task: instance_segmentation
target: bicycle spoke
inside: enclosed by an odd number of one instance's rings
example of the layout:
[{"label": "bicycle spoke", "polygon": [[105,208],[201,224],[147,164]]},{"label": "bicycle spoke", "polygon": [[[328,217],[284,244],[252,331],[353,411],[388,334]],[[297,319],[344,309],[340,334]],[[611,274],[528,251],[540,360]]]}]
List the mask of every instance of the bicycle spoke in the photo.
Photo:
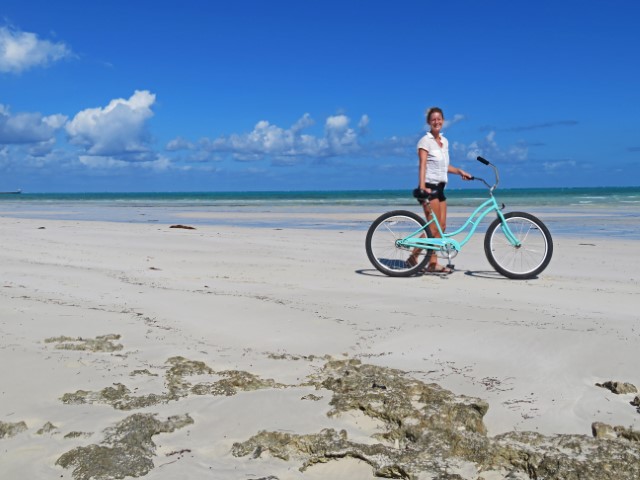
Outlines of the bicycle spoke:
[{"label": "bicycle spoke", "polygon": [[[397,242],[420,231],[424,224],[424,220],[412,212],[398,211],[383,215],[373,223],[368,232],[366,242],[367,254],[373,265],[383,273],[392,276],[406,276],[416,273],[420,268],[422,263],[426,261],[424,249],[405,246],[398,246]],[[412,258],[411,264],[406,263]]]},{"label": "bicycle spoke", "polygon": [[490,262],[499,273],[511,278],[532,278],[542,271],[550,261],[552,250],[551,238],[546,228],[535,216],[520,212],[514,212],[505,215],[506,224],[511,233],[518,241],[519,245],[515,246],[511,244],[505,231],[506,227],[501,220],[497,220],[488,228],[485,240],[485,252]]}]

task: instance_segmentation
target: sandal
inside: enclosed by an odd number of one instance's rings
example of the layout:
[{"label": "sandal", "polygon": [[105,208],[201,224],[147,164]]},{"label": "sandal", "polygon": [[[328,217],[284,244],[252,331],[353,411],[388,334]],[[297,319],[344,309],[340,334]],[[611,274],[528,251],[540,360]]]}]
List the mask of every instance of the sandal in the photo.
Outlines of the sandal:
[{"label": "sandal", "polygon": [[425,272],[430,273],[446,275],[450,274],[454,271],[449,268],[438,264],[430,264],[426,267]]}]

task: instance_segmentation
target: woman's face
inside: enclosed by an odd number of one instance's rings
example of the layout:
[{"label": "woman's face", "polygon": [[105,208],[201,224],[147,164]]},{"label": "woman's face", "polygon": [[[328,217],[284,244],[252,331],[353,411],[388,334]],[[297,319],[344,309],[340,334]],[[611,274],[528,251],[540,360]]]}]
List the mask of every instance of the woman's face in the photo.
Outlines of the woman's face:
[{"label": "woman's face", "polygon": [[431,128],[431,133],[436,133],[440,131],[443,125],[444,121],[442,114],[439,112],[432,112],[430,116],[429,117],[429,122],[428,122]]}]

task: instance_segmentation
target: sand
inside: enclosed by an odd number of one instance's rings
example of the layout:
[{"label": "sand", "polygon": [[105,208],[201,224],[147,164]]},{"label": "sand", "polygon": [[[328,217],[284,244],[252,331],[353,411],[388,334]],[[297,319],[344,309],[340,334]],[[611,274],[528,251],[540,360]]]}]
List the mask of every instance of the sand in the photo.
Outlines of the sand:
[{"label": "sand", "polygon": [[[640,243],[636,240],[556,237],[553,262],[537,280],[511,281],[493,272],[482,252],[482,236],[475,237],[455,260],[457,270],[453,275],[391,278],[380,275],[366,260],[363,231],[197,226],[195,230],[171,229],[170,225],[0,218],[2,271],[0,313],[0,423],[25,425],[27,430],[0,439],[1,478],[72,478],[72,471],[55,464],[60,456],[76,447],[101,443],[105,430],[135,413],[154,413],[159,419],[188,414],[194,423],[153,437],[156,447],[149,479],[260,479],[373,478],[371,467],[357,460],[343,460],[298,471],[299,464],[275,459],[237,458],[230,454],[233,443],[245,440],[261,430],[314,434],[324,428],[348,429],[350,438],[369,443],[379,425],[360,414],[327,417],[331,395],[306,384],[309,378],[330,358],[349,358],[405,371],[416,378],[490,403],[485,422],[490,436],[509,431],[535,431],[547,435],[567,433],[590,435],[592,421],[639,428],[640,416],[626,395],[616,395],[594,385],[611,379],[640,385],[640,371],[635,360],[640,349],[639,295]],[[202,362],[212,370],[189,379],[190,383],[218,381],[223,371],[245,371],[278,385],[229,395],[191,395],[133,410],[119,410],[103,403],[65,404],[62,396],[81,390],[92,393],[121,383],[135,395],[166,392],[167,359],[177,357]],[[88,341],[107,335],[102,345],[116,350],[98,351]],[[49,421],[54,427],[38,433]]]}]

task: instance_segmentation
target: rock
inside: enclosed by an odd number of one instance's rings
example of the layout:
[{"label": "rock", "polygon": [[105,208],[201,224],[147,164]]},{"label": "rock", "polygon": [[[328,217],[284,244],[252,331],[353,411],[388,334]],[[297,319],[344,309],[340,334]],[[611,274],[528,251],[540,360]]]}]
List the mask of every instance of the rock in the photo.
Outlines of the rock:
[{"label": "rock", "polygon": [[302,397],[301,396],[301,400],[308,400],[315,401],[319,401],[324,397],[311,394],[309,394]]},{"label": "rock", "polygon": [[36,433],[39,435],[44,435],[42,434],[56,432],[59,428],[49,422],[46,422],[43,426],[43,427],[39,429]]},{"label": "rock", "polygon": [[592,431],[593,437],[598,438],[603,438],[614,439],[618,437],[613,427],[607,424],[599,422],[594,422],[592,425]]},{"label": "rock", "polygon": [[14,423],[7,423],[0,421],[0,439],[7,437],[12,437],[27,430],[27,424],[23,421],[18,422]]},{"label": "rock", "polygon": [[[114,384],[96,392],[81,390],[71,393],[66,393],[61,397],[61,401],[66,404],[107,404],[118,410],[134,410],[172,401],[192,395],[208,395],[231,396],[241,391],[250,391],[267,388],[280,388],[285,387],[270,379],[264,379],[245,371],[228,370],[216,372],[203,362],[189,360],[182,357],[173,357],[167,360],[168,367],[165,377],[166,391],[161,393],[153,393],[135,396],[126,385],[119,383]],[[188,376],[213,375],[220,377],[218,381],[208,382],[201,382],[194,385],[188,381]],[[138,375],[149,371],[136,371]]]},{"label": "rock", "polygon": [[638,391],[634,384],[616,381],[607,381],[601,384],[596,382],[596,386],[610,390],[613,394],[624,394],[637,393]]},{"label": "rock", "polygon": [[85,438],[92,437],[92,433],[88,432],[71,431],[63,437],[66,439]]},{"label": "rock", "polygon": [[595,422],[592,427],[593,436],[599,438],[621,438],[635,442],[640,442],[640,431],[633,430],[631,427],[627,428],[620,426],[613,426],[599,422]]},{"label": "rock", "polygon": [[196,228],[191,226],[178,224],[179,225],[172,225],[168,228],[181,229],[196,230],[194,229]]},{"label": "rock", "polygon": [[631,429],[631,427],[627,428],[620,426],[615,426],[614,430],[618,437],[623,438],[630,441],[636,442],[640,442],[640,431]]},{"label": "rock", "polygon": [[377,477],[417,480],[425,478],[444,480],[484,478],[566,480],[637,480],[640,476],[640,449],[634,439],[637,432],[596,425],[593,432],[600,432],[600,439],[582,435],[565,435],[545,436],[531,432],[512,432],[489,438],[482,420],[489,406],[480,399],[456,395],[435,384],[427,384],[410,378],[401,371],[361,363],[355,360],[329,361],[322,371],[311,380],[311,385],[333,391],[331,416],[355,410],[384,423],[383,431],[374,436],[378,444],[350,442],[347,432],[325,429],[318,433],[302,435],[280,432],[260,432],[244,442],[234,443],[231,454],[238,457],[249,456],[256,459],[265,454],[287,461],[299,462],[302,471],[315,464],[347,457],[356,458],[368,463]]},{"label": "rock", "polygon": [[115,427],[105,430],[105,440],[101,443],[73,449],[59,457],[56,463],[64,468],[73,468],[72,475],[75,480],[104,480],[118,478],[145,476],[153,467],[153,458],[155,454],[155,444],[151,438],[160,433],[169,433],[194,422],[188,415],[171,417],[163,422],[156,419],[153,414],[134,414],[118,423]]},{"label": "rock", "polygon": [[120,339],[120,335],[116,334],[109,334],[107,335],[98,336],[94,339],[87,339],[79,337],[76,338],[64,336],[50,338],[44,339],[45,343],[56,343],[55,349],[84,351],[101,352],[113,352],[123,350],[123,345],[114,343],[114,341]]}]

